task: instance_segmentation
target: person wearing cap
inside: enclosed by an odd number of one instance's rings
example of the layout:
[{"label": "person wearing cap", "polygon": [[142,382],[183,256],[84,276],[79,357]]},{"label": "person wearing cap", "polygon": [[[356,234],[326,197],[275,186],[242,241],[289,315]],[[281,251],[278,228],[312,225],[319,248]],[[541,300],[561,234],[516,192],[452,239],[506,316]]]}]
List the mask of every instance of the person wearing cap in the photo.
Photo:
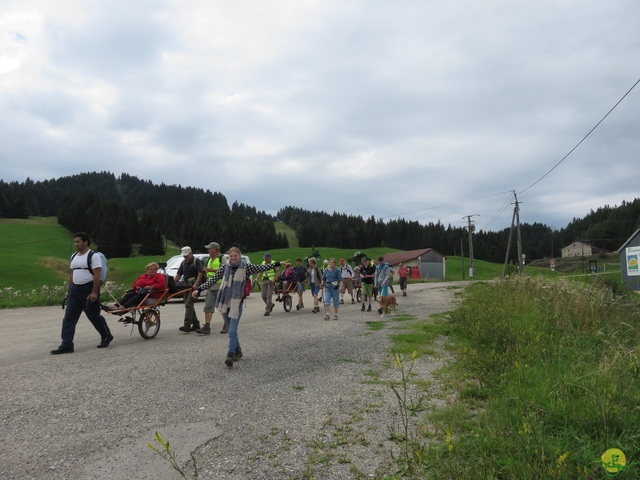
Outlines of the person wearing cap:
[{"label": "person wearing cap", "polygon": [[280,262],[270,262],[259,265],[247,263],[242,259],[242,252],[236,247],[231,247],[227,253],[228,259],[213,276],[202,285],[193,290],[192,298],[197,298],[200,292],[209,288],[219,280],[222,280],[216,300],[216,308],[222,315],[228,328],[229,339],[226,358],[224,363],[229,367],[233,366],[234,362],[243,357],[238,337],[238,328],[243,309],[246,282],[251,282],[251,274],[264,273],[273,270],[282,265],[289,265],[288,260]]},{"label": "person wearing cap", "polygon": [[[181,254],[184,258],[179,268],[175,277],[175,281],[178,282],[183,279],[185,287],[191,287],[192,290],[196,288],[202,283],[202,279],[204,272],[201,261],[193,255],[191,247],[186,246],[181,249]],[[178,330],[188,333],[199,329],[200,325],[197,316],[194,305],[194,299],[190,291],[186,291],[183,296],[185,309],[184,325]]]},{"label": "person wearing cap", "polygon": [[[210,326],[215,308],[215,303],[219,288],[219,283],[215,282],[206,292],[204,309],[205,321],[204,325],[195,331],[200,334],[210,334],[211,330]],[[220,245],[216,242],[211,242],[204,247],[207,249],[209,256],[206,266],[204,268],[205,281],[209,279],[217,272],[221,265],[222,257],[220,251]],[[223,321],[223,326],[220,332],[222,334],[227,333],[227,326]]]},{"label": "person wearing cap", "polygon": [[[260,273],[256,279],[256,281],[261,281],[261,297],[265,305],[265,309],[264,316],[269,316],[274,307],[274,303],[272,301],[275,289],[275,280],[278,276],[278,268],[266,270]],[[272,261],[270,252],[265,252],[263,256],[264,259],[261,265],[270,265]]]}]

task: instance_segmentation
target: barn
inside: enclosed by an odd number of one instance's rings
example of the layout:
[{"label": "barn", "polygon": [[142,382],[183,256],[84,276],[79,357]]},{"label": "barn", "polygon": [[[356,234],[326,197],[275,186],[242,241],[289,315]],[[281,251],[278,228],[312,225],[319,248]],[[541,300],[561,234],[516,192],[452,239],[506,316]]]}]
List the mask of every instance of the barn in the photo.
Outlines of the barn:
[{"label": "barn", "polygon": [[640,293],[640,228],[638,228],[617,251],[619,255],[620,260],[622,280],[625,285],[633,290]]},{"label": "barn", "polygon": [[423,278],[444,280],[446,276],[446,257],[442,254],[431,248],[422,249],[400,252],[388,253],[383,256],[386,262],[395,270],[400,263],[409,268],[411,273],[411,278]]}]

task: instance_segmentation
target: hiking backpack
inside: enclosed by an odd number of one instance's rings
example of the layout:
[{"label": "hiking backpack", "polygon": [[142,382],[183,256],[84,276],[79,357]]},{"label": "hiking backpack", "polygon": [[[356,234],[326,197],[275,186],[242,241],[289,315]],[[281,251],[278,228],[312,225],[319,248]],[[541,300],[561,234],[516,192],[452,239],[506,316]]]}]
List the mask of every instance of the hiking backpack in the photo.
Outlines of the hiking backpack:
[{"label": "hiking backpack", "polygon": [[[102,266],[100,276],[100,283],[102,284],[106,281],[108,270],[108,264],[106,256],[101,252],[94,251],[90,249],[87,256],[87,268],[93,275],[93,269],[91,266],[91,259],[94,254],[98,254],[100,257],[102,262]],[[70,263],[77,255],[77,251],[71,256]]]}]

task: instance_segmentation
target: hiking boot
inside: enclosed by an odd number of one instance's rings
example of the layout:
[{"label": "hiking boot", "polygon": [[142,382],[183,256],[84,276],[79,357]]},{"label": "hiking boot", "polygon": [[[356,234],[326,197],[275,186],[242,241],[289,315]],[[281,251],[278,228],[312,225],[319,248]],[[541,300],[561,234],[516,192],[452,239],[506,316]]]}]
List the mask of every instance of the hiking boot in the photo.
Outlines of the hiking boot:
[{"label": "hiking boot", "polygon": [[202,326],[202,327],[194,331],[199,334],[209,334],[211,333],[210,324],[206,323]]},{"label": "hiking boot", "polygon": [[234,360],[234,354],[233,352],[229,352],[225,360],[225,365],[229,367],[233,366]]},{"label": "hiking boot", "polygon": [[369,304],[367,310],[367,312],[371,312],[371,304]]},{"label": "hiking boot", "polygon": [[334,314],[333,319],[334,320],[336,320],[337,322],[338,318],[338,314]]},{"label": "hiking boot", "polygon": [[224,334],[228,333],[228,329],[226,325],[227,324],[223,325],[222,330],[221,328],[220,334]]},{"label": "hiking boot", "polygon": [[191,325],[190,330],[192,331],[196,331],[200,329],[200,325],[199,323],[195,323]]},{"label": "hiking boot", "polygon": [[111,342],[114,338],[110,333],[108,336],[102,339],[100,344],[96,346],[98,347],[96,348],[104,348],[108,347]]},{"label": "hiking boot", "polygon": [[179,330],[183,332],[188,333],[192,330],[191,329],[189,325],[184,325],[180,327],[179,326]]},{"label": "hiking boot", "polygon": [[243,354],[240,346],[238,346],[233,357],[233,360],[236,361],[242,358],[243,356]]},{"label": "hiking boot", "polygon": [[314,313],[319,313],[320,309],[319,306],[315,306],[312,311]]},{"label": "hiking boot", "polygon": [[365,304],[363,303],[361,307],[361,311],[364,312],[365,310]]},{"label": "hiking boot", "polygon": [[330,314],[328,313],[326,313],[324,317],[324,320],[330,320]]}]

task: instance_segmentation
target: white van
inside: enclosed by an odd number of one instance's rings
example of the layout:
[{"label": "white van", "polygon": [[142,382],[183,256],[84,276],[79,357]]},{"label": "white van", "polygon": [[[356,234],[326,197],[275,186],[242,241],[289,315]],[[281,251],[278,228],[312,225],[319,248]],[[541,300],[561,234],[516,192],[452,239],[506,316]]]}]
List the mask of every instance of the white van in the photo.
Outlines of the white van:
[{"label": "white van", "polygon": [[[175,255],[168,260],[165,268],[159,270],[159,272],[167,275],[168,276],[175,277],[179,268],[184,258],[180,255]],[[210,256],[206,253],[194,253],[194,256],[200,259],[204,267],[205,266]],[[242,259],[248,264],[252,264],[248,256],[242,255]],[[222,263],[226,262],[228,259],[228,255],[223,254]]]}]

